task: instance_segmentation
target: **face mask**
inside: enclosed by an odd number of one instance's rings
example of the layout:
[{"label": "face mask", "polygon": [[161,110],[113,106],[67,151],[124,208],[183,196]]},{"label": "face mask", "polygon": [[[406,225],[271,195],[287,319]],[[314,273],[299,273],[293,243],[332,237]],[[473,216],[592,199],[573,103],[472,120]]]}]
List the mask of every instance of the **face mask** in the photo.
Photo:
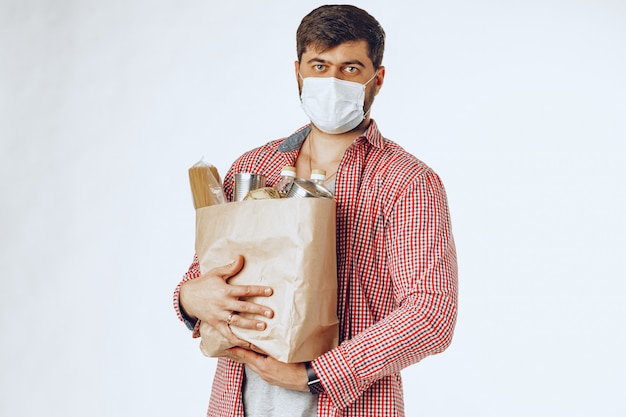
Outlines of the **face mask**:
[{"label": "face mask", "polygon": [[363,109],[365,97],[365,86],[375,78],[376,73],[365,84],[337,79],[332,77],[310,77],[304,78],[299,74],[303,81],[301,96],[301,102],[303,110],[317,128],[328,134],[339,134],[347,132],[357,127],[364,119],[366,114]]}]

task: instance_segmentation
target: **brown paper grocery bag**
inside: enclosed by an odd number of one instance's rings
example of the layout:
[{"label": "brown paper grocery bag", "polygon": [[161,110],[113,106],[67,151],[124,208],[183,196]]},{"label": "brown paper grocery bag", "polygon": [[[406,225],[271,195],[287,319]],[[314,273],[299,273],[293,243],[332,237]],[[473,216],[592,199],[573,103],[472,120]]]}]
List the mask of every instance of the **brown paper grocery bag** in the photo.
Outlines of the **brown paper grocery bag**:
[{"label": "brown paper grocery bag", "polygon": [[[251,301],[270,307],[275,313],[272,319],[264,319],[268,325],[265,331],[246,330],[232,326],[234,335],[259,347],[270,356],[282,362],[298,362],[309,361],[337,346],[338,338],[336,260],[336,203],[333,199],[313,198],[286,198],[284,199],[250,200],[205,207],[196,210],[196,249],[202,272],[226,264],[239,254],[245,257],[245,265],[241,272],[228,281],[240,285],[250,284],[271,286],[275,292],[271,297],[252,297]],[[207,356],[223,356],[225,349],[232,347],[219,332],[206,323],[200,323],[201,351]]]}]

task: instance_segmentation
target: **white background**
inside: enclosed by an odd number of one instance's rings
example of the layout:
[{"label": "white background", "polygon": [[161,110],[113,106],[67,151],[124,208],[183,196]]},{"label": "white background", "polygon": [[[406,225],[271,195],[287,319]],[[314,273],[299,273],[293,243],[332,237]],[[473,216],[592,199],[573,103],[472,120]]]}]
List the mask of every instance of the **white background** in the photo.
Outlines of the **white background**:
[{"label": "white background", "polygon": [[[204,358],[171,307],[171,293],[193,256],[194,218],[186,169],[203,157],[224,172],[235,157],[249,148],[287,135],[306,122],[298,101],[294,70],[295,32],[301,18],[320,3],[310,1],[0,0],[0,313],[0,416],[204,416],[216,360]],[[460,309],[455,338],[449,350],[404,370],[407,416],[626,416],[626,338],[625,259],[626,3],[618,0],[420,1],[356,1],[375,16],[387,31],[386,80],[372,113],[384,134],[417,155],[440,174],[448,190],[460,266]]]}]

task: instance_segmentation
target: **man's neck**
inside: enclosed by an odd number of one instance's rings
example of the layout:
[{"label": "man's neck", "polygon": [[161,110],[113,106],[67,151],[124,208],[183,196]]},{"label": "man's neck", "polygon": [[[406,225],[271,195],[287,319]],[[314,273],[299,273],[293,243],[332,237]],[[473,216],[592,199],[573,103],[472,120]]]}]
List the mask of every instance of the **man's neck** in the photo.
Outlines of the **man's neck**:
[{"label": "man's neck", "polygon": [[354,140],[365,132],[369,125],[370,120],[367,118],[356,128],[348,132],[341,134],[329,134],[321,131],[313,125],[311,125],[311,130],[302,146],[297,163],[297,167],[298,175],[310,177],[311,169],[323,169],[329,179],[335,174],[346,150],[350,147]]}]

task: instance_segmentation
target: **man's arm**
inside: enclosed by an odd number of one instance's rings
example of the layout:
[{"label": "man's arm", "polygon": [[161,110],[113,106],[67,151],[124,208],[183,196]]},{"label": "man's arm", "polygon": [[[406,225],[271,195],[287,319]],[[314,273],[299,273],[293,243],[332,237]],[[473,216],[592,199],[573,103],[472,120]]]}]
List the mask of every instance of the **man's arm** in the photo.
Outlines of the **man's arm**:
[{"label": "man's arm", "polygon": [[[402,369],[430,355],[442,352],[450,344],[456,319],[457,275],[455,246],[452,236],[445,192],[437,176],[433,173],[429,178],[424,178],[398,200],[396,210],[400,215],[390,220],[390,227],[386,244],[390,263],[390,274],[394,284],[396,302],[398,307],[385,318],[349,340],[311,362],[311,367],[319,379],[324,390],[337,408],[345,408],[358,399],[363,392],[374,382],[386,376],[397,374]],[[248,365],[268,383],[294,390],[306,391],[308,379],[305,364],[286,364],[242,348],[230,348],[230,358]],[[406,222],[407,217],[413,219],[410,223]]]},{"label": "man's arm", "polygon": [[429,170],[413,180],[413,184],[405,188],[395,202],[388,216],[385,234],[385,256],[388,261],[388,277],[371,277],[371,279],[391,279],[394,299],[385,301],[398,306],[381,320],[312,362],[312,366],[334,405],[343,409],[358,399],[365,390],[375,382],[385,377],[397,374],[403,369],[429,356],[444,351],[451,342],[457,314],[457,274],[456,251],[452,235],[447,200],[443,186],[435,173]]}]

